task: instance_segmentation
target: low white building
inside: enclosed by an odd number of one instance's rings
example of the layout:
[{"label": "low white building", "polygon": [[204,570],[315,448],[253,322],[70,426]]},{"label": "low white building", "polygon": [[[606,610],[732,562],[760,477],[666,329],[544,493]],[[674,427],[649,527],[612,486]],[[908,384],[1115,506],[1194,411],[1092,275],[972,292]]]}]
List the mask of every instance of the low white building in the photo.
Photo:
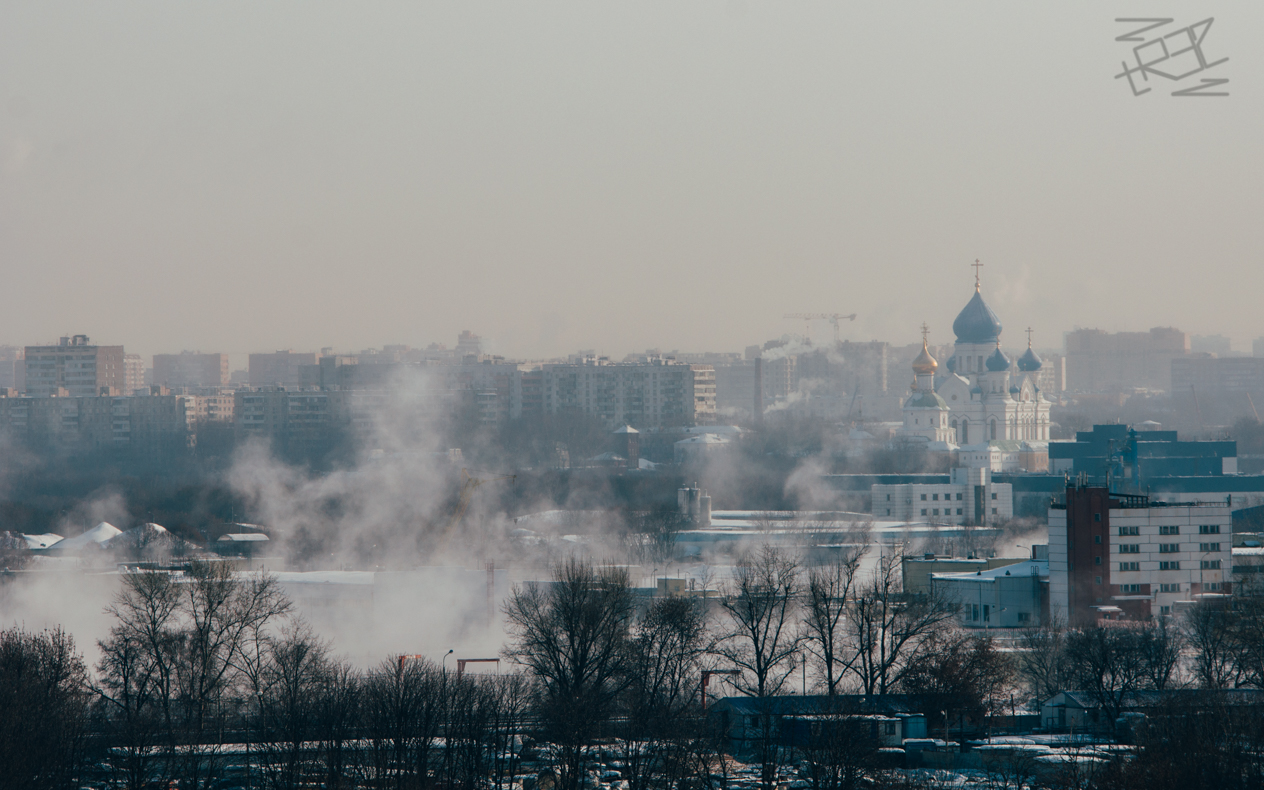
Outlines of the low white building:
[{"label": "low white building", "polygon": [[958,617],[962,626],[977,628],[997,628],[1032,627],[1041,624],[1044,618],[1043,610],[1044,588],[1049,578],[1049,564],[1047,560],[1031,560],[1006,566],[966,573],[932,573],[930,578],[933,591],[958,604]]},{"label": "low white building", "polygon": [[876,484],[871,487],[871,513],[876,518],[909,522],[920,521],[957,525],[990,525],[1013,518],[1012,484],[992,482],[989,468],[953,468],[949,484]]}]

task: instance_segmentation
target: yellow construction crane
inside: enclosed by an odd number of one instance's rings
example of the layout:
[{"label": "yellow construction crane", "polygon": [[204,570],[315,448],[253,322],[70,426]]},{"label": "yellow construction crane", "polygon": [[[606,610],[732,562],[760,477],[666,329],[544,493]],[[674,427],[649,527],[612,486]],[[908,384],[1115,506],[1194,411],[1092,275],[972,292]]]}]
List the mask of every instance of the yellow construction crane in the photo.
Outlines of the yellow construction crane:
[{"label": "yellow construction crane", "polygon": [[460,522],[471,503],[475,490],[486,483],[502,480],[516,480],[516,475],[499,475],[483,478],[471,476],[467,469],[462,469],[462,484],[457,505],[448,527],[449,531],[455,528]]},{"label": "yellow construction crane", "polygon": [[839,324],[841,320],[847,320],[854,321],[858,315],[854,314],[847,315],[834,313],[795,313],[783,315],[788,319],[800,319],[805,321],[805,337],[810,343],[811,320],[828,320],[832,323],[834,330],[834,341],[837,346],[841,341]]}]

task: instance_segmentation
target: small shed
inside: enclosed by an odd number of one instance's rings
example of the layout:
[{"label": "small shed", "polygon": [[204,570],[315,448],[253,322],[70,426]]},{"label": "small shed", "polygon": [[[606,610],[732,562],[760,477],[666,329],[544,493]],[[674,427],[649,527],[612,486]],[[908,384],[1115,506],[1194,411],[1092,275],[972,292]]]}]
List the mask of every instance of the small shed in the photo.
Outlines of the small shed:
[{"label": "small shed", "polygon": [[221,536],[216,542],[216,552],[223,556],[252,557],[264,549],[271,539],[265,534],[261,533],[232,533]]}]

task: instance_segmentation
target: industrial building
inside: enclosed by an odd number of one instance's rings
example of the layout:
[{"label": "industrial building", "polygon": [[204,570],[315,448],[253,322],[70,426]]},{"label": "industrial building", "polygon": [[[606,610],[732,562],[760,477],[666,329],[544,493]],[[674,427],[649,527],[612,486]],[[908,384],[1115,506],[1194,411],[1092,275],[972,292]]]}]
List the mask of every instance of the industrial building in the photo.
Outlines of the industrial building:
[{"label": "industrial building", "polygon": [[955,468],[947,484],[927,483],[878,484],[871,487],[872,513],[876,518],[904,521],[929,521],[935,523],[967,525],[989,525],[1013,518],[1012,486],[1008,483],[994,483],[988,468]]},{"label": "industrial building", "polygon": [[1148,496],[1116,494],[1105,488],[1074,483],[1066,488],[1064,501],[1053,503],[1048,516],[1051,613],[1074,626],[1093,624],[1100,620],[1147,620],[1156,615],[1167,615],[1208,596],[1222,596],[1232,593],[1231,563],[1232,519],[1229,503],[1201,502],[1169,503],[1151,500]]},{"label": "industrial building", "polygon": [[1048,447],[1050,472],[1085,477],[1102,484],[1108,480],[1120,484],[1131,484],[1138,492],[1154,477],[1201,477],[1237,474],[1237,450],[1235,441],[1180,441],[1176,431],[1158,430],[1155,423],[1138,430],[1125,425],[1094,425],[1092,431],[1078,431],[1075,440],[1050,442]]},{"label": "industrial building", "polygon": [[973,572],[931,573],[931,584],[933,591],[947,600],[957,602],[959,622],[966,628],[1020,628],[1037,626],[1049,619],[1049,561],[1034,558],[984,570],[980,569]]}]

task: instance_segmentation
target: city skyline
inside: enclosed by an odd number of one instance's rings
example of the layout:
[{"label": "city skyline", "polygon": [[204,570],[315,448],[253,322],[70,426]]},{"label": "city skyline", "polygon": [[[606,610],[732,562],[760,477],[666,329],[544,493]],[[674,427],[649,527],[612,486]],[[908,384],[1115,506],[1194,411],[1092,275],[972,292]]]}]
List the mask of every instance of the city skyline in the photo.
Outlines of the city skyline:
[{"label": "city skyline", "polygon": [[725,348],[798,330],[781,315],[807,311],[859,313],[850,336],[914,342],[921,322],[946,329],[979,258],[989,300],[1034,327],[1040,346],[1073,326],[1136,331],[1171,324],[1195,334],[1227,333],[1240,348],[1261,333],[1249,297],[1264,284],[1249,206],[1261,176],[1259,70],[1244,37],[1264,11],[1240,0],[1222,6],[1205,45],[1235,68],[1230,97],[1153,103],[1114,79],[1120,57],[1113,18],[1087,1],[1038,10],[1002,4],[912,4],[899,16],[880,6],[767,8],[737,2],[599,10],[584,6],[343,9],[81,6],[74,15],[35,5],[0,11],[0,227],[10,294],[0,324],[5,342],[34,343],[76,332],[120,340],[145,355],[197,348],[234,353],[322,344],[361,349],[392,341],[420,347],[470,327],[505,357],[540,358],[589,347],[614,357],[649,347]]}]

